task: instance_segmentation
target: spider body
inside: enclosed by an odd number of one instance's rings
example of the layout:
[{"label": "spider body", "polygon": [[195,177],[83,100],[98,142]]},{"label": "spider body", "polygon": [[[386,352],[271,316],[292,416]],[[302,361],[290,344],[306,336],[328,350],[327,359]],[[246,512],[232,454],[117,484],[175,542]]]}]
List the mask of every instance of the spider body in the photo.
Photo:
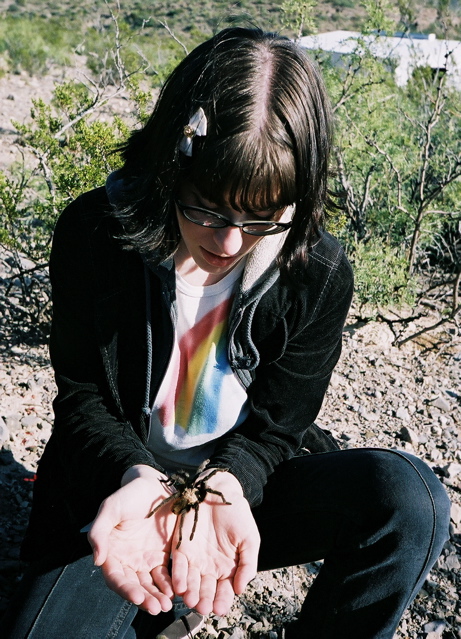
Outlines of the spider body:
[{"label": "spider body", "polygon": [[167,479],[161,481],[175,489],[174,493],[160,502],[148,515],[149,518],[156,513],[159,509],[167,503],[172,502],[171,512],[180,517],[179,534],[178,542],[175,549],[179,548],[182,542],[182,532],[185,515],[192,510],[194,510],[194,522],[190,537],[190,542],[194,537],[198,521],[198,516],[200,504],[206,499],[207,494],[214,494],[219,496],[222,500],[223,504],[228,505],[232,503],[227,501],[222,493],[208,487],[207,481],[218,472],[223,471],[227,472],[229,469],[213,469],[209,474],[202,478],[198,479],[202,472],[204,471],[209,460],[205,460],[197,470],[196,474],[192,476],[186,471],[180,470],[173,474]]}]

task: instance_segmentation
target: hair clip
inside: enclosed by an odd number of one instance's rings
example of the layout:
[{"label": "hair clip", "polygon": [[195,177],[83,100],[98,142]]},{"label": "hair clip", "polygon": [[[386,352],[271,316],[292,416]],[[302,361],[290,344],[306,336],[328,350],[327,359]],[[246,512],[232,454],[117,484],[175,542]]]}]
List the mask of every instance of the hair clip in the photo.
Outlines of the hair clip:
[{"label": "hair clip", "polygon": [[192,148],[193,138],[196,136],[206,136],[207,132],[207,118],[201,106],[191,118],[188,124],[183,129],[183,136],[179,144],[179,149],[187,156],[192,157]]}]

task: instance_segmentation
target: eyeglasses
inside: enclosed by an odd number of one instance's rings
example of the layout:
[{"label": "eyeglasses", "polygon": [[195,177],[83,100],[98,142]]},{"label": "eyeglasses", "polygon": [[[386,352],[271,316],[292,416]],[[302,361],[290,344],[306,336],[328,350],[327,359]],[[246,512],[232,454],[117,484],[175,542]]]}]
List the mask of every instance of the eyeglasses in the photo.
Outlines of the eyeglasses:
[{"label": "eyeglasses", "polygon": [[269,220],[265,221],[232,222],[224,216],[219,214],[197,206],[187,205],[176,199],[175,202],[179,209],[186,219],[198,225],[213,229],[229,227],[238,227],[245,233],[256,236],[261,236],[277,234],[282,232],[290,228],[292,222],[277,222]]}]

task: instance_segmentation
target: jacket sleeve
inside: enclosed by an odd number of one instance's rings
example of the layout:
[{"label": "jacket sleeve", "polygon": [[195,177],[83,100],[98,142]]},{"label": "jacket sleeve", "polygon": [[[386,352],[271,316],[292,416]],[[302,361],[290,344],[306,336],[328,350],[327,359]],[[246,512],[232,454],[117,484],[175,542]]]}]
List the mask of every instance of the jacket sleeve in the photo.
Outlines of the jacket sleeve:
[{"label": "jacket sleeve", "polygon": [[351,268],[344,254],[340,249],[337,264],[317,299],[310,299],[309,289],[300,293],[285,322],[287,333],[285,348],[281,357],[270,364],[257,366],[255,378],[248,390],[250,405],[250,417],[239,427],[221,440],[210,462],[210,466],[227,468],[239,479],[250,505],[254,506],[260,503],[267,478],[279,463],[294,456],[303,444],[303,440],[317,417],[333,371],[341,352],[343,328],[351,301],[353,288],[353,277]]},{"label": "jacket sleeve", "polygon": [[[66,209],[59,219],[55,230],[50,263],[53,303],[53,315],[50,350],[58,391],[54,404],[55,424],[49,446],[58,460],[64,483],[71,496],[71,508],[81,508],[94,516],[102,500],[119,487],[122,474],[133,464],[146,464],[157,467],[152,455],[146,449],[130,423],[124,415],[116,394],[116,382],[107,371],[116,371],[116,362],[104,367],[104,357],[110,358],[108,344],[101,344],[96,318],[98,311],[95,291],[94,250],[89,247],[91,235],[100,237],[110,246],[113,242],[108,231],[101,231],[94,222],[94,218],[104,219],[97,210],[108,206],[104,195],[90,197],[86,194],[77,200]],[[103,241],[99,249],[99,260],[106,255]],[[116,340],[116,334],[110,338]]]}]

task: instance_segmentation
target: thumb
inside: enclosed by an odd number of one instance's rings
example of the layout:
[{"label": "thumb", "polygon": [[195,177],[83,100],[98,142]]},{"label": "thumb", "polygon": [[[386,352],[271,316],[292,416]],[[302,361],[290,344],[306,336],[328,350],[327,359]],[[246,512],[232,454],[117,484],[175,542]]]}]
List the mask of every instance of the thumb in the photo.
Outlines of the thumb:
[{"label": "thumb", "polygon": [[120,523],[113,510],[106,500],[100,506],[98,513],[89,530],[87,537],[93,551],[93,558],[95,566],[101,566],[106,560],[108,552],[109,537],[113,529]]}]

